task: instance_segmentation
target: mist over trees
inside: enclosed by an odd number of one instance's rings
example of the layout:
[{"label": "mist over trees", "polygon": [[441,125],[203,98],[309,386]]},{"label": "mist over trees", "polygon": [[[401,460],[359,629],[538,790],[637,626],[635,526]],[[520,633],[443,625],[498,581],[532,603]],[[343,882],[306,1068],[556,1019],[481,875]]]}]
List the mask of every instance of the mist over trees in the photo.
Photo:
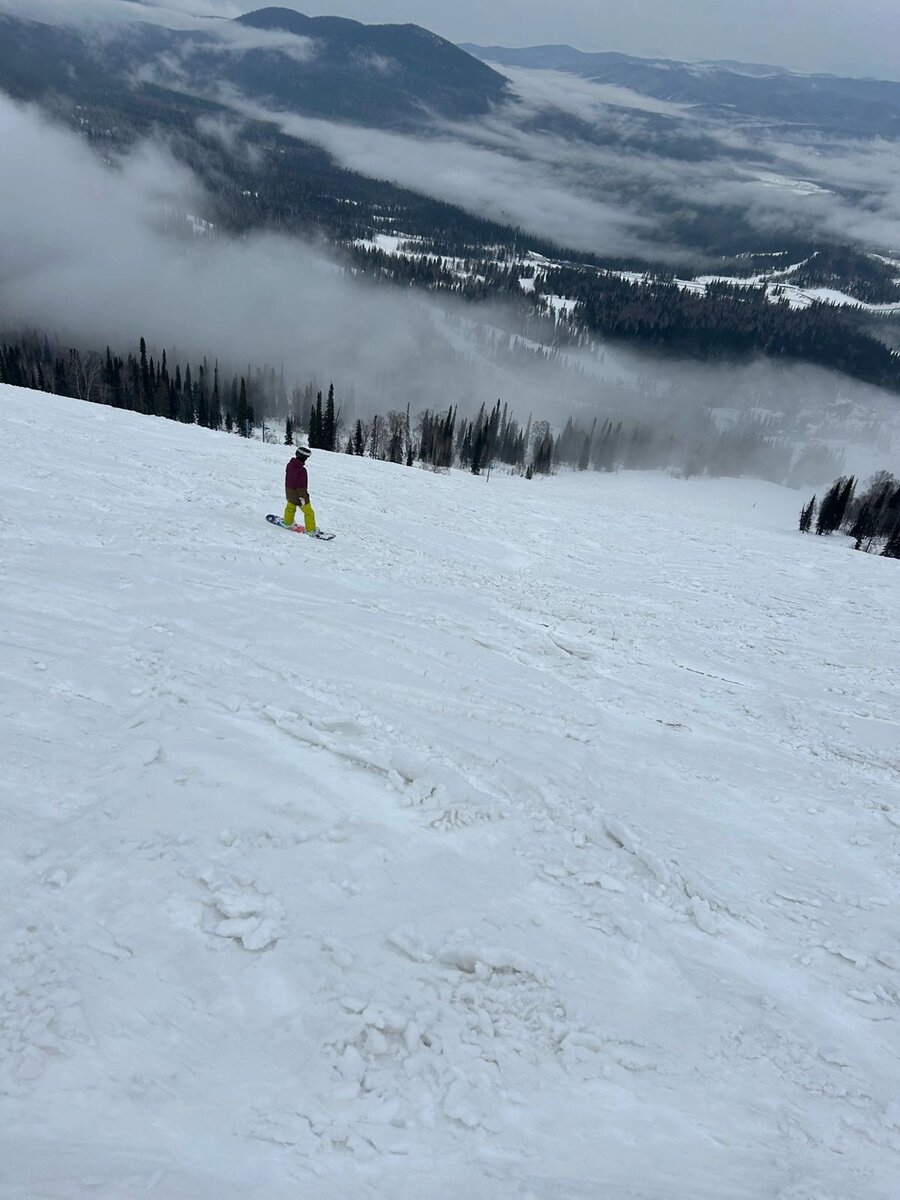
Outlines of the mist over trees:
[{"label": "mist over trees", "polygon": [[[772,301],[765,286],[725,282],[708,283],[703,293],[678,286],[671,271],[658,268],[642,279],[626,279],[585,262],[562,265],[550,263],[539,269],[515,256],[514,250],[499,245],[490,252],[466,243],[451,257],[434,242],[427,248],[409,239],[393,254],[372,245],[354,245],[344,251],[356,268],[377,279],[449,293],[476,302],[499,296],[518,306],[535,333],[550,346],[583,346],[597,335],[657,352],[705,361],[742,359],[755,354],[813,363],[894,392],[900,391],[900,359],[881,337],[861,327],[845,306],[818,301],[804,308],[793,308],[786,300]],[[869,259],[844,247],[811,255],[808,274],[791,280],[801,286],[839,286],[836,263],[854,271],[865,297],[894,300],[899,293],[884,264],[873,264],[870,275],[864,271]],[[566,312],[559,312],[547,296],[574,301]]]},{"label": "mist over trees", "polygon": [[[494,468],[521,472],[530,478],[564,468],[579,470],[659,469],[687,477],[702,475],[747,475],[792,484],[819,477],[841,465],[832,450],[813,442],[798,450],[797,442],[779,433],[763,415],[722,429],[711,416],[694,413],[690,421],[677,426],[663,415],[626,418],[603,412],[604,389],[598,386],[595,414],[587,420],[570,416],[560,430],[541,412],[529,412],[525,420],[502,399],[482,404],[473,417],[460,413],[458,403],[440,411],[429,405],[416,409],[400,391],[398,407],[358,416],[356,398],[338,396],[333,382],[324,390],[315,379],[289,385],[282,367],[248,364],[238,371],[206,356],[182,362],[174,352],[151,353],[143,336],[135,350],[121,355],[107,347],[104,353],[68,347],[46,336],[13,337],[0,345],[0,382],[249,437],[292,445],[298,432],[306,431],[311,447],[443,470],[455,466],[488,477]],[[355,415],[345,417],[345,402]]]}]

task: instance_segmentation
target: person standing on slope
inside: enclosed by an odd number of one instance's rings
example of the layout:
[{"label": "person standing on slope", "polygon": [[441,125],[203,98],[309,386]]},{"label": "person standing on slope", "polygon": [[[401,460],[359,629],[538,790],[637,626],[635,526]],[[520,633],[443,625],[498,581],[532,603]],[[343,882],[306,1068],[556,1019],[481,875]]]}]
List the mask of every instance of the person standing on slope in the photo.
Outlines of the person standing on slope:
[{"label": "person standing on slope", "polygon": [[285,526],[291,527],[294,523],[297,506],[300,506],[304,521],[305,533],[316,533],[316,517],[310,502],[308,487],[308,477],[306,464],[311,452],[308,441],[303,437],[298,444],[294,456],[286,465],[285,482],[286,505],[283,518]]}]

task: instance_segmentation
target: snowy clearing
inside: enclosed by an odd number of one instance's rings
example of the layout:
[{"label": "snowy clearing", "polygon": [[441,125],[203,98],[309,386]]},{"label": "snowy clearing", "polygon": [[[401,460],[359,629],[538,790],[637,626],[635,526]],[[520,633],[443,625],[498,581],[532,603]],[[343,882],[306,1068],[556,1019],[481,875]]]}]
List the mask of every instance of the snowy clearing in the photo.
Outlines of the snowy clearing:
[{"label": "snowy clearing", "polygon": [[3,772],[0,781],[0,1195],[3,1199],[348,1200],[896,1200],[900,1165],[900,939],[897,926],[900,832],[900,652],[895,630],[900,563],[853,552],[848,541],[797,535],[798,493],[753,481],[682,481],[650,474],[472,478],[314,452],[309,477],[319,519],[338,539],[320,544],[266,525],[264,514],[280,511],[286,448],[0,386],[0,691]]},{"label": "snowy clearing", "polygon": [[[817,303],[825,303],[841,307],[851,307],[874,314],[887,315],[900,312],[900,302],[871,303],[862,301],[844,292],[827,287],[802,287],[786,282],[786,276],[805,264],[803,260],[786,267],[762,272],[746,277],[715,274],[700,275],[689,279],[675,278],[671,281],[679,290],[705,297],[711,284],[725,284],[740,288],[766,286],[766,297],[774,303],[784,300],[791,308],[802,309]],[[357,239],[355,245],[395,256],[410,253],[409,247],[421,239],[401,234],[378,234],[372,239]],[[568,264],[556,262],[534,252],[527,252],[524,256],[510,259],[509,264],[538,267],[534,276],[520,278],[519,287],[525,294],[535,291],[535,278],[544,279],[547,271]],[[648,283],[655,277],[650,273],[624,270],[592,268],[599,275],[634,283]],[[421,256],[438,263],[461,278],[470,278],[470,269],[464,259],[429,254]],[[568,315],[576,308],[575,299],[545,294],[544,298],[557,315],[563,312]],[[893,261],[873,254],[883,262]]]}]

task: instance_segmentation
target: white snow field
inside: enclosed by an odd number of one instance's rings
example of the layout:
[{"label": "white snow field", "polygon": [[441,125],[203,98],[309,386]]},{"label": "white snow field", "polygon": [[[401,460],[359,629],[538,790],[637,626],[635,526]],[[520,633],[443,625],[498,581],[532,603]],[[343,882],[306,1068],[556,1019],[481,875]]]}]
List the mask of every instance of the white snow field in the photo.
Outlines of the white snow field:
[{"label": "white snow field", "polygon": [[802,494],[754,481],[682,481],[656,474],[563,474],[544,480],[434,472],[315,452],[309,472],[320,523],[339,536],[324,544],[268,526],[263,516],[281,508],[286,448],[4,386],[0,390],[0,891],[0,1197],[9,1200],[893,1200],[900,1196],[900,706],[897,604],[900,563],[854,552],[849,541],[796,533]]}]

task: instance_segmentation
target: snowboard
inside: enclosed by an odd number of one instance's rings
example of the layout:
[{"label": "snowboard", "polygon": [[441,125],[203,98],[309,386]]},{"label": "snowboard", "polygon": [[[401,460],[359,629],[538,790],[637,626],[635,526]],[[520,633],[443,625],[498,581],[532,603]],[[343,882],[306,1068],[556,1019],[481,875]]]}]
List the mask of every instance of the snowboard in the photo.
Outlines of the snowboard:
[{"label": "snowboard", "polygon": [[267,514],[266,519],[269,523],[296,533],[303,534],[317,540],[334,540],[335,534],[317,530],[310,534],[306,534],[305,528],[300,525],[286,526],[282,518],[273,514]]}]

